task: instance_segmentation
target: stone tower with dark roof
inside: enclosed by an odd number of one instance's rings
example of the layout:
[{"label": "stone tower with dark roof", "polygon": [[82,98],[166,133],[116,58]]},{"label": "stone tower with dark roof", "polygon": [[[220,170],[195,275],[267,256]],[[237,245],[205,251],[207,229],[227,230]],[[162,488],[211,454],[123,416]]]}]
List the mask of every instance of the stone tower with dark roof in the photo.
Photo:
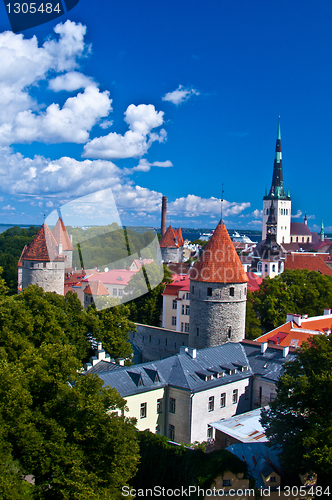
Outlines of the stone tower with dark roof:
[{"label": "stone tower with dark roof", "polygon": [[22,270],[22,290],[30,285],[38,285],[46,291],[55,292],[64,296],[64,282],[65,258],[62,253],[62,249],[57,243],[49,227],[44,223],[39,230],[33,241],[29,245],[21,256]]},{"label": "stone tower with dark roof", "polygon": [[228,342],[238,342],[244,339],[245,333],[245,322],[247,287],[248,279],[224,224],[220,221],[200,258],[190,271],[190,313],[189,346],[200,349],[208,347],[213,347]]},{"label": "stone tower with dark roof", "polygon": [[263,198],[262,238],[262,240],[266,240],[267,230],[267,223],[270,211],[271,201],[274,200],[274,205],[276,221],[276,240],[278,244],[285,243],[290,243],[291,217],[291,197],[285,192],[283,180],[283,171],[281,145],[280,116],[279,118],[277,137],[273,173],[271,188],[268,195],[266,194]]}]

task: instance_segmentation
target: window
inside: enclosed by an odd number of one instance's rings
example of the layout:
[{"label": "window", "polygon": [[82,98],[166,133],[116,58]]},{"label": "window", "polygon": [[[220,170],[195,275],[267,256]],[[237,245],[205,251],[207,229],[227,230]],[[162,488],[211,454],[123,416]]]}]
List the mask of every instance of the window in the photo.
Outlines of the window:
[{"label": "window", "polygon": [[121,288],[118,293],[118,294],[121,298],[123,295],[123,291]]},{"label": "window", "polygon": [[304,236],[303,238],[302,236],[302,242],[306,241],[305,240]]},{"label": "window", "polygon": [[262,270],[262,263],[260,262],[258,262],[257,267],[257,272],[261,272]]},{"label": "window", "polygon": [[245,389],[245,400],[248,400],[249,398],[249,386],[246,386]]},{"label": "window", "polygon": [[213,429],[209,424],[207,427],[207,437],[208,439],[212,439],[213,437]]},{"label": "window", "polygon": [[276,476],[271,476],[270,478],[270,482],[273,483],[277,481],[277,480]]},{"label": "window", "polygon": [[146,403],[141,403],[140,408],[140,418],[145,418],[147,415],[147,403],[145,402]]},{"label": "window", "polygon": [[190,298],[190,293],[186,293],[186,299],[189,300]]},{"label": "window", "polygon": [[273,264],[272,267],[272,272],[275,272],[275,264]]},{"label": "window", "polygon": [[113,288],[113,296],[117,296],[117,289],[115,288]]},{"label": "window", "polygon": [[176,325],[176,317],[174,316],[172,316],[172,325]]},{"label": "window", "polygon": [[212,397],[209,397],[208,404],[208,410],[209,412],[214,411],[214,396],[210,396]]},{"label": "window", "polygon": [[157,402],[157,412],[158,414],[162,413],[162,399],[158,399]]},{"label": "window", "polygon": [[188,315],[190,314],[190,307],[191,306],[187,305],[185,307],[185,314]]},{"label": "window", "polygon": [[194,286],[192,285],[191,289],[191,293],[194,294]]},{"label": "window", "polygon": [[181,332],[184,332],[184,324],[185,323],[181,322]]},{"label": "window", "polygon": [[229,291],[231,297],[234,297],[234,287],[231,287]]},{"label": "window", "polygon": [[170,423],[169,428],[169,439],[172,441],[176,440],[175,439],[175,429],[174,425],[171,425]]},{"label": "window", "polygon": [[46,262],[43,263],[43,268],[46,268]]},{"label": "window", "polygon": [[152,337],[151,339],[151,335],[149,335],[149,341],[151,344]]},{"label": "window", "polygon": [[234,389],[233,392],[232,400],[233,404],[236,404],[238,401],[238,389]]},{"label": "window", "polygon": [[197,327],[196,330],[196,335],[199,336],[199,327]]},{"label": "window", "polygon": [[231,327],[229,327],[228,330],[228,338],[231,338]]},{"label": "window", "polygon": [[185,307],[186,306],[182,305],[182,311],[181,312],[183,316],[185,313]]},{"label": "window", "polygon": [[269,265],[265,264],[265,272],[268,272],[268,266]]},{"label": "window", "polygon": [[172,309],[177,309],[177,300],[173,300],[172,303]]},{"label": "window", "polygon": [[231,479],[223,479],[222,484],[222,486],[231,486]]},{"label": "window", "polygon": [[226,406],[226,393],[222,393],[220,399],[220,408],[222,408]]},{"label": "window", "polygon": [[189,333],[189,323],[185,323],[185,333]]},{"label": "window", "polygon": [[207,289],[207,296],[212,296],[212,289],[213,288],[209,287]]},{"label": "window", "polygon": [[175,413],[176,407],[176,399],[174,398],[170,398],[169,407],[169,412],[171,413]]}]

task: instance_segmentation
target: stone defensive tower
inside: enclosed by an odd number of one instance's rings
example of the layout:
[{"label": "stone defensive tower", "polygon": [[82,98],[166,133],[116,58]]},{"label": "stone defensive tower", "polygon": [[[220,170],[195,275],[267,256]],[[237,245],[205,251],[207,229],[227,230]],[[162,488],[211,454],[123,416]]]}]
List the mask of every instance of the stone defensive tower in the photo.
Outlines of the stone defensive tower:
[{"label": "stone defensive tower", "polygon": [[244,339],[247,290],[247,283],[248,279],[225,226],[221,219],[200,258],[190,271],[190,313],[189,346],[200,349],[219,345],[228,342],[238,342]]},{"label": "stone defensive tower", "polygon": [[167,230],[161,239],[159,243],[161,251],[162,259],[165,263],[171,262],[178,263],[183,262],[183,247],[184,243],[181,229],[179,226],[178,230],[172,228],[170,225]]},{"label": "stone defensive tower", "polygon": [[72,268],[72,264],[73,248],[71,240],[68,234],[65,226],[61,217],[59,217],[58,221],[54,227],[52,232],[60,251],[62,247],[62,254],[65,258],[65,268]]},{"label": "stone defensive tower", "polygon": [[57,243],[49,227],[44,222],[34,239],[26,249],[21,257],[22,267],[22,290],[30,285],[38,285],[46,291],[55,292],[64,296],[64,282],[65,258],[62,254],[62,249]]}]

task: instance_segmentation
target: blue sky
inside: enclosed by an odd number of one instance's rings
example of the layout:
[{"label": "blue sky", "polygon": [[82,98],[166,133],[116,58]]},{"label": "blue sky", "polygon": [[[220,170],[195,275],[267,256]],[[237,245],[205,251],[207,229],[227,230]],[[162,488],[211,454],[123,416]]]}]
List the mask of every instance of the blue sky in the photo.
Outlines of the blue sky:
[{"label": "blue sky", "polygon": [[331,171],[331,102],[332,6],[330,2],[282,0],[277,3],[264,0],[167,1],[129,0],[120,2],[81,0],[77,6],[59,19],[15,35],[11,32],[4,5],[0,5],[0,105],[0,219],[2,223],[43,223],[43,216],[60,206],[83,197],[84,203],[76,202],[77,213],[71,212],[71,223],[80,222],[83,210],[90,224],[107,223],[111,204],[115,204],[123,224],[159,226],[161,195],[168,197],[168,223],[185,227],[214,227],[219,219],[222,182],[224,186],[224,219],[228,228],[261,229],[262,196],[271,183],[278,118],[280,114],[285,188],[291,191],[293,220],[302,222],[306,210],[310,228],[318,230],[323,219],[326,230],[332,231],[329,176]]}]

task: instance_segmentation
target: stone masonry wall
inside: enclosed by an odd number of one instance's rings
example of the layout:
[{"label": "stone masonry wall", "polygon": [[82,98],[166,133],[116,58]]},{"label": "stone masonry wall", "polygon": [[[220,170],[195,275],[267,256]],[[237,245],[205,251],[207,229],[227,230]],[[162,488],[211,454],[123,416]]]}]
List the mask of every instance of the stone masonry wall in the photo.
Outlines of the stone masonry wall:
[{"label": "stone masonry wall", "polygon": [[23,289],[30,285],[39,285],[44,291],[49,292],[47,291],[55,292],[61,295],[64,295],[64,262],[40,262],[23,260],[22,265],[22,289]]},{"label": "stone masonry wall", "polygon": [[142,362],[159,360],[180,353],[180,346],[188,346],[189,337],[188,333],[183,333],[152,326],[137,324],[137,332],[130,333],[129,338],[142,353]]},{"label": "stone masonry wall", "polygon": [[165,262],[172,262],[179,263],[183,262],[183,247],[177,248],[166,247],[161,247],[161,251],[162,259]]},{"label": "stone masonry wall", "polygon": [[[189,346],[198,349],[220,345],[227,342],[239,342],[244,339],[245,333],[245,320],[247,283],[235,284],[209,283],[194,281],[192,279],[190,290],[190,313]],[[212,296],[207,296],[208,288],[212,289]],[[230,295],[231,288],[234,288],[234,296]]]}]

